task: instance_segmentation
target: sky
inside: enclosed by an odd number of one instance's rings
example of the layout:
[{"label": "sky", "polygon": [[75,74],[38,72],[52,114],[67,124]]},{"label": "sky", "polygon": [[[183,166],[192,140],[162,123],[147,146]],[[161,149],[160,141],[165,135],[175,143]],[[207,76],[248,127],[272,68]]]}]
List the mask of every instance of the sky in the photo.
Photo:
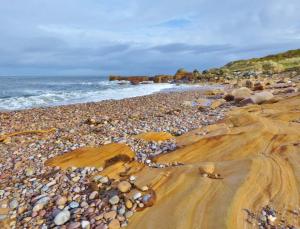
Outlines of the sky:
[{"label": "sky", "polygon": [[203,70],[224,65],[230,61],[266,55],[300,47],[300,0],[147,0],[0,0],[0,75],[107,75],[111,74],[132,75],[174,74],[176,70],[183,67],[191,71],[195,69]]}]

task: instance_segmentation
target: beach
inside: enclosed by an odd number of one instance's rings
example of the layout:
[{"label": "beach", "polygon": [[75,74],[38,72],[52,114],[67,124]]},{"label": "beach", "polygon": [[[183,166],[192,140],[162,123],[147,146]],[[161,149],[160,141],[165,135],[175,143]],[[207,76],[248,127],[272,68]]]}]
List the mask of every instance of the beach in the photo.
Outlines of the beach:
[{"label": "beach", "polygon": [[[286,192],[289,188],[281,188],[277,191],[278,182],[296,182],[294,175],[287,175],[271,183],[265,180],[250,181],[256,173],[261,173],[265,162],[258,160],[260,153],[269,155],[273,149],[270,144],[286,153],[299,151],[299,113],[296,108],[299,103],[298,83],[288,81],[283,83],[282,79],[265,80],[263,88],[258,90],[230,85],[216,85],[216,89],[163,92],[130,98],[52,107],[37,108],[6,112],[0,112],[1,127],[0,142],[1,151],[0,172],[0,212],[2,228],[118,228],[122,227],[141,228],[197,228],[199,224],[207,228],[250,228],[254,225],[273,225],[271,221],[262,222],[258,216],[263,208],[269,215],[288,214],[282,212],[286,207],[276,203],[278,196],[268,196],[267,192]],[[263,174],[271,179],[274,170],[281,169],[283,173],[292,173],[289,169],[291,165],[269,165],[273,167]],[[293,195],[287,199],[289,211],[297,211],[298,204],[292,200],[299,195],[295,189]],[[254,189],[261,187],[261,191],[266,193],[250,199],[251,193],[244,194],[250,185]],[[297,224],[292,216],[284,215],[289,223]],[[285,103],[289,104],[284,111],[278,109]],[[242,210],[246,206],[249,216]],[[288,140],[279,136],[289,136]],[[243,84],[249,84],[246,79]],[[297,187],[296,183],[290,187]],[[218,208],[221,203],[224,207]]]}]

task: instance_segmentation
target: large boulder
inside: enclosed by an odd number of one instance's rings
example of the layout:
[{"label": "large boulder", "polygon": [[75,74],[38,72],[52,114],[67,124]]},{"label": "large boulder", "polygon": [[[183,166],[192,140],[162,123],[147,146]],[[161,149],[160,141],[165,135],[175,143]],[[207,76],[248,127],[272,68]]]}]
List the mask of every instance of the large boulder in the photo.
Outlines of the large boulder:
[{"label": "large boulder", "polygon": [[251,96],[251,91],[250,89],[245,87],[240,87],[242,88],[235,89],[230,93],[233,95],[236,102],[242,101],[242,100]]},{"label": "large boulder", "polygon": [[156,75],[153,80],[155,83],[168,83],[168,82],[173,80],[174,76],[170,75]]},{"label": "large boulder", "polygon": [[250,97],[253,99],[253,100],[255,104],[261,104],[270,100],[274,98],[272,97],[274,97],[272,93],[267,91],[262,91],[264,92],[257,93]]}]

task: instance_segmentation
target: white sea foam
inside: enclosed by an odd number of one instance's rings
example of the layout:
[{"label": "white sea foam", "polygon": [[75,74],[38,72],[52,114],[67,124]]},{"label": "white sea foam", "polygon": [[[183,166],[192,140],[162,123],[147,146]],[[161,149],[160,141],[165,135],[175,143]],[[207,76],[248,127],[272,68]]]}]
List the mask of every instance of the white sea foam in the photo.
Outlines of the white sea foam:
[{"label": "white sea foam", "polygon": [[115,87],[108,88],[103,90],[95,90],[89,91],[81,90],[65,92],[61,91],[53,91],[47,90],[40,94],[39,95],[14,97],[8,98],[0,98],[0,110],[17,110],[36,107],[40,107],[62,105],[79,103],[88,102],[94,102],[111,99],[120,99],[151,94],[162,90],[170,88],[175,87],[175,85],[167,84],[144,84],[146,85],[131,86],[123,88],[119,86]]},{"label": "white sea foam", "polygon": [[[31,91],[26,90],[26,94],[33,94],[30,96],[18,96],[7,98],[0,98],[0,110],[19,110],[28,108],[41,107],[47,107],[51,106],[72,104],[88,102],[94,102],[112,99],[120,99],[133,97],[147,95],[158,92],[163,91],[168,91],[189,90],[205,88],[202,86],[188,85],[162,84],[141,84],[136,86],[130,85],[120,85],[116,82],[103,81],[98,83],[102,85],[107,87],[98,90],[92,89],[88,89],[83,85],[81,90],[72,90],[53,91],[49,89],[43,91],[39,90],[35,90]],[[95,82],[92,84],[95,85]]]}]

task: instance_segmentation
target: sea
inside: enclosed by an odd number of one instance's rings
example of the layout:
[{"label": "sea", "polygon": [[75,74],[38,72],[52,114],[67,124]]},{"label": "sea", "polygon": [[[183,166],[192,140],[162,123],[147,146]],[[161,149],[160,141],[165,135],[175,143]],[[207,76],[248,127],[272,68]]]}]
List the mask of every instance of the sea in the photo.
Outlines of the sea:
[{"label": "sea", "polygon": [[168,83],[162,83],[158,84],[154,83],[147,84],[131,85],[129,82],[109,81],[108,77],[92,76],[66,76],[62,77],[56,76],[0,76],[0,111],[6,111],[19,110],[31,108],[44,107],[82,103],[104,101],[102,100],[120,99],[133,97],[147,95],[159,92],[170,91],[193,90],[202,89],[203,86],[189,85],[179,85]]}]

